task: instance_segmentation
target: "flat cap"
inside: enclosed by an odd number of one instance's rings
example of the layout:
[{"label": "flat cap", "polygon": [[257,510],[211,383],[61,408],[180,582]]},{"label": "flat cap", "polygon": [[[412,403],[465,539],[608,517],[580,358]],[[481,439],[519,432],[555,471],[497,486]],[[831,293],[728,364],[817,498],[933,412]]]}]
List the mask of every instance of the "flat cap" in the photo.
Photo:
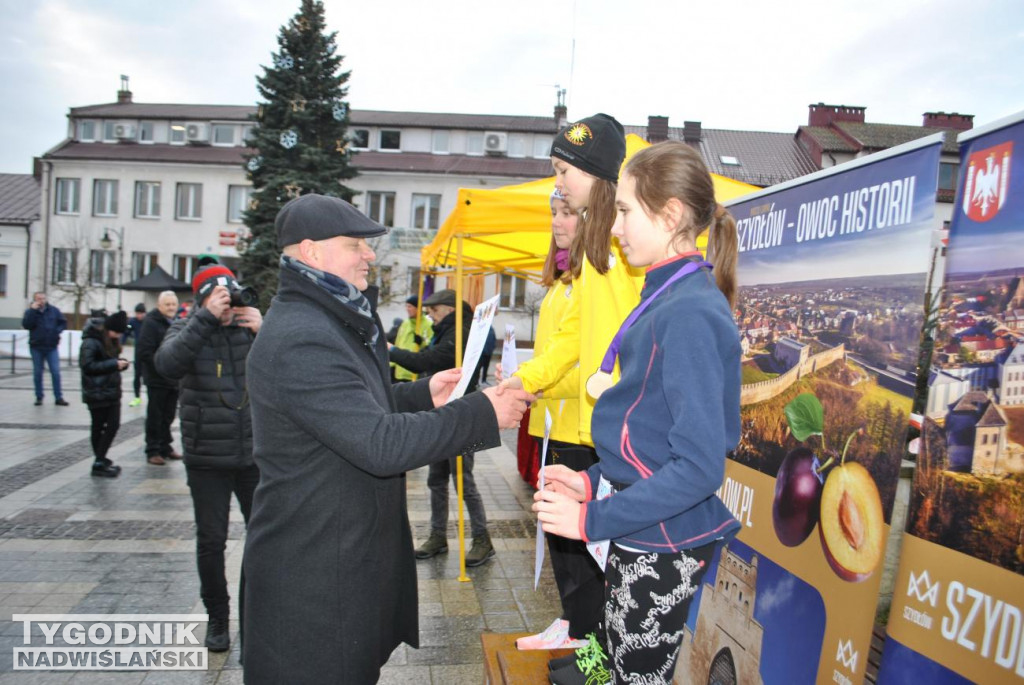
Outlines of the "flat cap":
[{"label": "flat cap", "polygon": [[425,299],[423,305],[426,307],[441,305],[445,305],[455,307],[456,301],[456,292],[452,289],[443,289],[434,293]]},{"label": "flat cap", "polygon": [[298,243],[306,239],[317,241],[343,236],[358,238],[369,238],[387,234],[387,229],[363,214],[350,203],[338,198],[316,194],[306,194],[293,199],[284,205],[278,213],[275,222],[278,248]]}]

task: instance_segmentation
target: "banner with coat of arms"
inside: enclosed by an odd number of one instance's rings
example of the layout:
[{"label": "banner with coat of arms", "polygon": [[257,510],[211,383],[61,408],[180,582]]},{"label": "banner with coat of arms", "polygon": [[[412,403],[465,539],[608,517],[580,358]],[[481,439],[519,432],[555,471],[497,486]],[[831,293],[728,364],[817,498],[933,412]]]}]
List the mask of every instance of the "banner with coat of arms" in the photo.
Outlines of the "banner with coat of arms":
[{"label": "banner with coat of arms", "polygon": [[960,135],[961,173],[949,238],[945,284],[938,317],[934,354],[916,471],[878,683],[1024,683],[1024,286],[1024,117],[1022,113]]}]

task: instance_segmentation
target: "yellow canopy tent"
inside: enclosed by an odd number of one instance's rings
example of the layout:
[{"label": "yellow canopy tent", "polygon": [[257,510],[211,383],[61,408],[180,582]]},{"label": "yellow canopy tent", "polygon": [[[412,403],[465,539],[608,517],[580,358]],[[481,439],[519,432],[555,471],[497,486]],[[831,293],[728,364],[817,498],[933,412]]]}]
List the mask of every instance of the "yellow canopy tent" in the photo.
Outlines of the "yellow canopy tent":
[{"label": "yellow canopy tent", "polygon": [[[550,244],[550,211],[549,198],[554,186],[554,176],[539,180],[495,189],[460,189],[455,207],[439,230],[434,240],[421,250],[421,264],[425,272],[445,271],[456,267],[458,262],[458,237],[462,238],[462,268],[464,274],[507,273],[538,281]],[[717,200],[721,202],[755,191],[757,187],[712,174]],[[627,138],[627,160],[636,152],[650,144],[631,133]],[[706,233],[701,239],[700,248],[706,239]]]},{"label": "yellow canopy tent", "polygon": [[[480,275],[490,273],[507,273],[538,282],[550,244],[550,209],[549,198],[554,188],[554,176],[536,181],[494,189],[460,189],[455,208],[445,221],[434,240],[421,250],[421,275],[445,273],[455,277],[456,302],[464,300],[464,275]],[[460,556],[460,582],[470,581],[465,570],[465,549],[462,470],[462,455],[457,456],[458,532]],[[753,192],[757,187],[712,174],[717,200],[721,202]],[[626,138],[626,159],[650,144],[631,133]],[[462,364],[462,339],[456,335],[456,365]],[[456,330],[462,330],[462,308],[456,307]],[[706,233],[698,241],[698,248],[705,249]],[[421,277],[418,298],[423,301],[423,281]]]}]

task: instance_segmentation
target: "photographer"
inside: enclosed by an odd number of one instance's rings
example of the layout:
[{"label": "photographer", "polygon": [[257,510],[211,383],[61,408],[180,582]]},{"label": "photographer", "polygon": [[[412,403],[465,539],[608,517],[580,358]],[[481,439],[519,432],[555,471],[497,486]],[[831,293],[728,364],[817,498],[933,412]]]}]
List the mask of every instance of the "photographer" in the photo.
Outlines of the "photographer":
[{"label": "photographer", "polygon": [[155,355],[155,367],[160,376],[180,382],[180,416],[184,459],[197,527],[197,551],[201,596],[210,618],[205,645],[212,651],[225,651],[230,647],[228,632],[229,601],[224,558],[232,493],[237,498],[244,518],[248,522],[254,491],[260,477],[252,456],[252,422],[245,377],[246,361],[252,342],[263,321],[259,309],[244,304],[254,302],[252,290],[241,288],[228,268],[214,263],[198,270],[192,281],[196,302],[188,318],[174,320]]},{"label": "photographer", "polygon": [[121,372],[128,368],[130,362],[120,357],[122,349],[120,339],[127,327],[127,314],[120,310],[113,315],[90,318],[83,332],[79,358],[81,373],[82,399],[89,409],[91,421],[91,444],[94,454],[94,461],[91,471],[91,476],[113,478],[120,474],[122,468],[114,464],[106,455],[119,429],[121,406]]}]

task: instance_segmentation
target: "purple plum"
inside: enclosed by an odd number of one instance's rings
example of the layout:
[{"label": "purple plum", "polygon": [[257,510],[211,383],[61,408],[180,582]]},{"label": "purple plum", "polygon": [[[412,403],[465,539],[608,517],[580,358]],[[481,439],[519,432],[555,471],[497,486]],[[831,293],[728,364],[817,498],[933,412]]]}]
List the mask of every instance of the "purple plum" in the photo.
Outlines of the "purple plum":
[{"label": "purple plum", "polygon": [[805,447],[798,447],[787,454],[778,471],[773,504],[773,524],[777,537],[784,545],[792,547],[800,545],[810,534],[819,520],[823,480],[817,471],[819,463],[812,450]]}]

